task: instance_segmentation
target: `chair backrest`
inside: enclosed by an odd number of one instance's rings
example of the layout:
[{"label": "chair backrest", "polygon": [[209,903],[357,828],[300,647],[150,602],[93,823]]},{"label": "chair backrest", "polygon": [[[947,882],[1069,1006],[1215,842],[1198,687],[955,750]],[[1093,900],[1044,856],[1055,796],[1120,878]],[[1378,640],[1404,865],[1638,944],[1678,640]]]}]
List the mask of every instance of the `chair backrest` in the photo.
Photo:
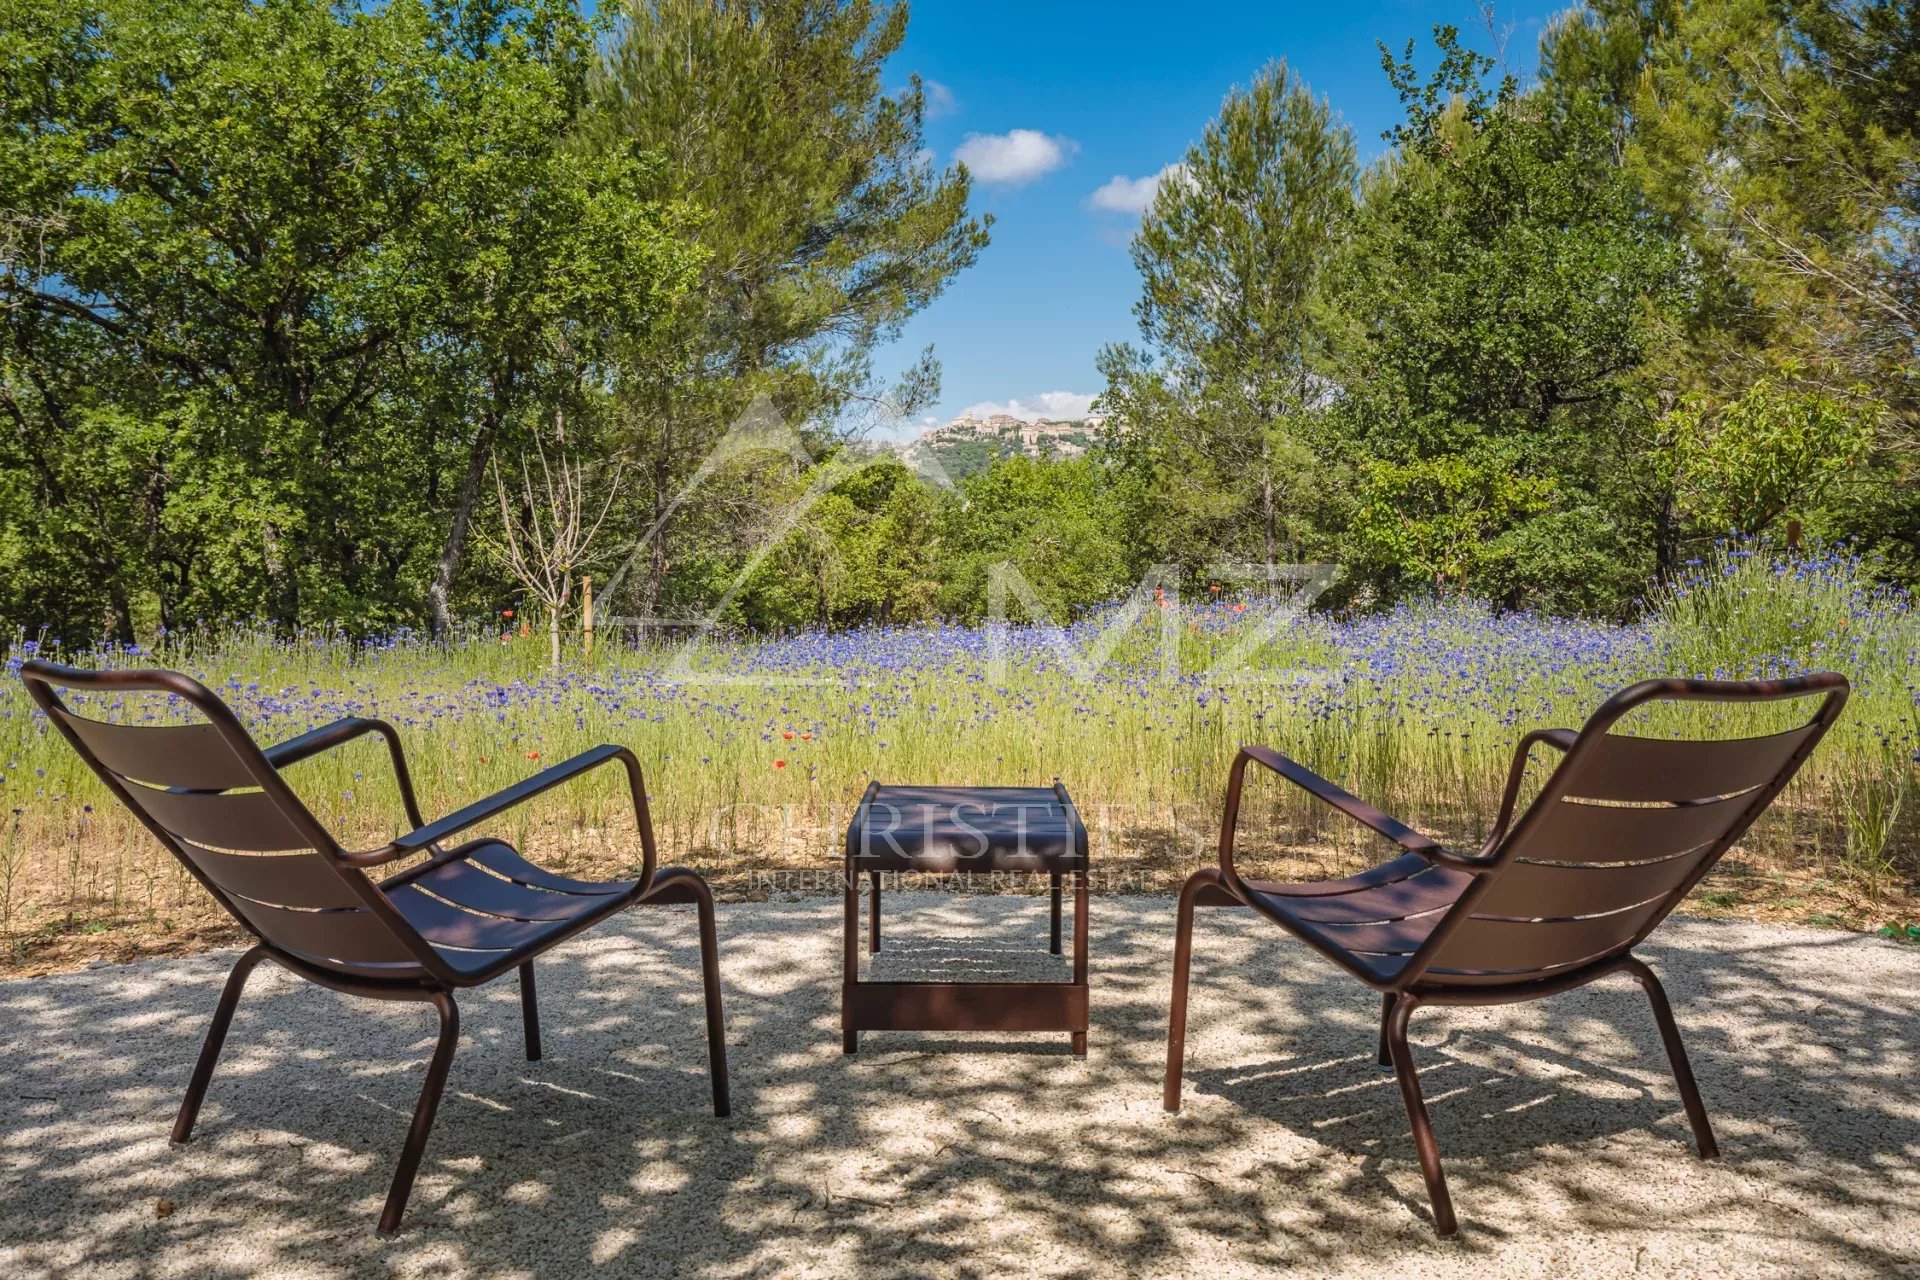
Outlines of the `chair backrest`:
[{"label": "chair backrest", "polygon": [[[1430,984],[1512,983],[1544,979],[1619,955],[1646,937],[1781,792],[1837,717],[1850,691],[1844,676],[1827,673],[1776,681],[1647,681],[1619,692],[1594,713],[1532,804],[1487,851],[1495,865],[1470,888],[1409,964],[1410,978]],[[1784,699],[1818,700],[1810,719],[1787,730],[1760,736],[1710,739],[1650,738],[1614,732],[1614,726],[1628,712],[1652,702],[1754,703]]]},{"label": "chair backrest", "polygon": [[[35,702],[99,777],[237,920],[264,942],[311,966],[361,978],[409,979],[442,968],[438,957],[359,869],[342,860],[339,845],[286,783],[223,701],[189,676],[169,671],[88,671],[33,659],[21,665],[22,678]],[[173,695],[189,705],[202,717],[191,724],[121,725],[81,716],[61,701],[60,689],[113,694],[133,692]]]}]

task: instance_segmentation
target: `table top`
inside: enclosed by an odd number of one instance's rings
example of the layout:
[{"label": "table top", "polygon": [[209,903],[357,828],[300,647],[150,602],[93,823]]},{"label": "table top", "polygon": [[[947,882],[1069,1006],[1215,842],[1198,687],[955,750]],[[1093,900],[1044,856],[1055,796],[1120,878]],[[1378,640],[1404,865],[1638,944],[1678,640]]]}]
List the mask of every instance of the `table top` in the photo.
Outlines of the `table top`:
[{"label": "table top", "polygon": [[1064,787],[965,787],[877,783],[870,785],[850,824],[846,847],[850,866],[860,870],[976,871],[1063,871],[1081,869],[1087,865],[1086,831]]}]

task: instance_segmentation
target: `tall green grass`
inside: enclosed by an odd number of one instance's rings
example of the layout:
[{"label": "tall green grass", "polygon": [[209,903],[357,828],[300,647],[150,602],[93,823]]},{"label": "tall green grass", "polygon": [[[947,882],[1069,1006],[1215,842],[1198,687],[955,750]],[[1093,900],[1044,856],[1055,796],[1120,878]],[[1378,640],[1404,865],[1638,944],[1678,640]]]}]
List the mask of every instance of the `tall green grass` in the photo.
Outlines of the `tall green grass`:
[{"label": "tall green grass", "polygon": [[[542,640],[479,635],[440,648],[412,638],[360,649],[323,635],[282,642],[252,631],[178,639],[149,650],[73,654],[75,662],[183,667],[215,686],[266,742],[346,714],[378,714],[398,724],[430,817],[602,741],[631,744],[643,761],[664,858],[712,871],[832,865],[847,812],[869,778],[967,783],[1065,781],[1088,818],[1102,866],[1136,868],[1158,885],[1208,857],[1228,762],[1241,742],[1271,743],[1439,836],[1470,847],[1489,824],[1516,738],[1533,726],[1579,726],[1606,695],[1638,678],[1671,675],[1763,676],[1831,666],[1853,679],[1856,693],[1840,725],[1746,847],[1766,865],[1842,878],[1874,896],[1912,883],[1916,873],[1914,793],[1920,624],[1906,595],[1874,587],[1846,556],[1784,558],[1729,547],[1650,599],[1645,620],[1625,628],[1492,613],[1473,603],[1445,602],[1347,621],[1290,618],[1266,635],[1259,602],[1222,601],[1151,616],[1089,680],[1077,677],[1055,645],[1088,649],[1101,615],[1064,632],[1014,628],[1002,664],[985,629],[932,628],[721,641],[690,655],[668,647],[603,647],[592,662],[547,672]],[[0,873],[0,917],[14,934],[114,917],[172,918],[196,910],[199,893],[55,736],[12,678],[0,685],[0,815],[11,818]],[[614,770],[590,776],[515,814],[499,832],[560,866],[609,873],[639,861],[629,808]],[[311,808],[353,847],[379,846],[401,827],[400,810],[379,745],[370,740],[295,767],[289,775]],[[1341,866],[1371,855],[1322,814],[1263,782],[1249,820],[1280,822],[1275,839],[1321,846]],[[1777,709],[1738,725],[1723,711],[1652,712],[1636,732],[1766,732]],[[134,721],[175,712],[126,697],[85,705],[84,714]],[[1168,679],[1159,641],[1170,633],[1178,646],[1177,674]]]}]

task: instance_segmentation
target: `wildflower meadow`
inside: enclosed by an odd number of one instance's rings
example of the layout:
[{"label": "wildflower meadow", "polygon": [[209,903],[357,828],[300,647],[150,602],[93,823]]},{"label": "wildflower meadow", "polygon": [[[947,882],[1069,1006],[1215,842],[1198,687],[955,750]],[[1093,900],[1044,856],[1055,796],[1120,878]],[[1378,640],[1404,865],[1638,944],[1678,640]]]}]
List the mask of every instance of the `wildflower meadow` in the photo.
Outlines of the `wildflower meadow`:
[{"label": "wildflower meadow", "polygon": [[[246,630],[66,655],[89,664],[180,666],[219,691],[264,744],[348,715],[380,716],[397,726],[430,818],[603,741],[631,745],[642,761],[663,863],[690,863],[737,895],[826,888],[847,815],[869,778],[967,783],[1064,781],[1081,804],[1108,889],[1162,889],[1209,856],[1226,770],[1239,743],[1269,743],[1444,839],[1469,848],[1491,821],[1516,738],[1531,727],[1578,726],[1609,692],[1650,675],[1771,676],[1827,667],[1845,672],[1856,686],[1850,707],[1813,762],[1732,860],[1759,873],[1758,896],[1789,908],[1808,885],[1850,907],[1828,922],[1874,925],[1896,916],[1919,867],[1912,802],[1920,739],[1920,619],[1903,591],[1875,586],[1847,554],[1785,556],[1733,546],[1693,566],[1630,626],[1495,613],[1473,601],[1438,601],[1350,619],[1276,614],[1261,602],[1213,592],[1199,601],[1154,600],[1132,626],[1118,626],[1119,605],[1090,612],[1070,626],[916,626],[632,646],[612,644],[549,671],[544,638],[492,628],[448,646],[405,635],[361,647],[318,634],[283,642]],[[6,833],[0,903],[15,958],[48,937],[179,930],[212,917],[203,895],[61,743],[15,679],[0,687]],[[503,835],[575,873],[615,875],[640,859],[622,774],[602,770],[548,795]],[[354,847],[377,847],[405,826],[383,749],[372,738],[290,769],[301,796]],[[1262,778],[1251,822],[1277,864],[1364,865],[1378,850]],[[87,716],[136,722],[177,716],[163,701],[123,695],[76,704]],[[9,660],[59,650],[51,639],[21,639]],[[1650,720],[1636,732],[1679,733],[1690,725]]]}]

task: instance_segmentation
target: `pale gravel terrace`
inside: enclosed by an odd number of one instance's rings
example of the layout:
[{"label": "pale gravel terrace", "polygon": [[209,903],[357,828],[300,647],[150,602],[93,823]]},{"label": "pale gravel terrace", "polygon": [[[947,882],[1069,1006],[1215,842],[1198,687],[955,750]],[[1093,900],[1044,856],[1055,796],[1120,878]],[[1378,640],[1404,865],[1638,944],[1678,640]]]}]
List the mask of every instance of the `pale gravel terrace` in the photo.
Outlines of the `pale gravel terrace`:
[{"label": "pale gravel terrace", "polygon": [[[1393,1077],[1374,1068],[1375,997],[1246,912],[1205,912],[1199,930],[1186,1114],[1159,1109],[1174,906],[1169,899],[1102,896],[1094,900],[1092,1054],[1076,1063],[1057,1038],[871,1034],[857,1058],[842,1058],[837,1027],[839,902],[820,898],[719,908],[736,1114],[723,1122],[708,1111],[691,910],[637,909],[541,962],[546,1061],[524,1062],[512,983],[464,997],[462,1047],[401,1235],[384,1242],[372,1230],[433,1039],[424,1008],[352,1001],[264,967],[243,1003],[193,1145],[171,1150],[166,1134],[232,952],[0,984],[0,1274],[8,1277],[455,1276],[1255,1276],[1872,1275],[1920,1272],[1920,953],[1871,937],[1787,927],[1675,920],[1642,952],[1668,983],[1725,1156],[1698,1161],[1643,996],[1624,978],[1534,1005],[1421,1013],[1413,1037],[1463,1227],[1457,1241],[1436,1241]],[[970,939],[989,972],[1046,969],[1044,899],[889,894],[886,967],[969,968]]]}]

